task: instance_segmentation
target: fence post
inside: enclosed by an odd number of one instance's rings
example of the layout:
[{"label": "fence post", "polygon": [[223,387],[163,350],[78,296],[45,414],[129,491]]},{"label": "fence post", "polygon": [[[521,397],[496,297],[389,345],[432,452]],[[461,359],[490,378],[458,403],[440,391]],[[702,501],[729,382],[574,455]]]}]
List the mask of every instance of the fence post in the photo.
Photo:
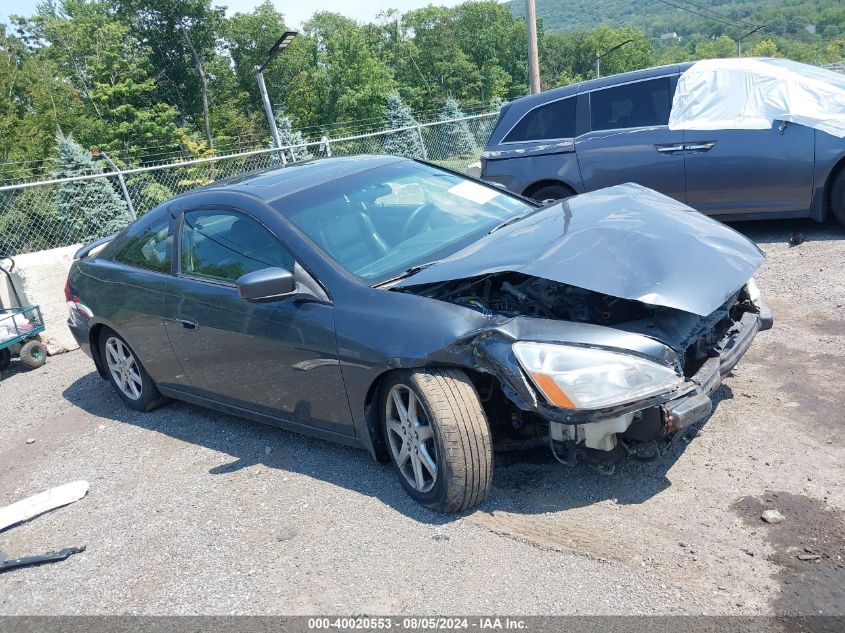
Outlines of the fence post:
[{"label": "fence post", "polygon": [[423,160],[428,160],[428,155],[424,140],[422,134],[421,129],[421,125],[417,124],[416,128],[423,154]]},{"label": "fence post", "polygon": [[325,135],[323,135],[320,142],[320,151],[325,153],[326,157],[331,157],[332,153],[329,138]]},{"label": "fence post", "polygon": [[132,201],[127,188],[124,177],[121,171],[104,150],[100,149],[99,152],[111,166],[117,174],[120,186],[124,197],[126,201],[131,221],[135,221],[137,218]]}]

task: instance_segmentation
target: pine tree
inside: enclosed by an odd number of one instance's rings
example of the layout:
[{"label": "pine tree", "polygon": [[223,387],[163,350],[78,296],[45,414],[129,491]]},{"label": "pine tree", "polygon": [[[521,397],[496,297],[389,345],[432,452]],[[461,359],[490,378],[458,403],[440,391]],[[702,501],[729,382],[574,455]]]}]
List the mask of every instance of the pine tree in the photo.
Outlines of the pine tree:
[{"label": "pine tree", "polygon": [[[106,177],[68,182],[62,184],[56,193],[56,203],[58,220],[64,244],[89,241],[113,234],[125,228],[131,219],[126,204]],[[91,153],[85,150],[69,136],[65,137],[60,132],[57,136],[58,150],[58,169],[52,174],[56,178],[60,178],[103,173],[101,166],[95,162]]]},{"label": "pine tree", "polygon": [[[294,131],[289,117],[282,114],[277,114],[275,118],[281,146],[286,162],[292,162],[310,160],[314,156],[309,152],[307,147],[293,147],[291,146],[301,145],[306,142],[300,131]],[[279,162],[278,153],[272,153],[272,160],[274,164]]]},{"label": "pine tree", "polygon": [[[465,120],[459,120],[440,126],[446,139],[443,144],[444,152],[443,158],[450,158],[458,156],[472,156],[476,154],[477,150],[475,139]],[[462,112],[456,99],[451,97],[446,100],[440,117],[440,121],[451,121],[455,119],[464,119],[467,115]]]},{"label": "pine tree", "polygon": [[[422,159],[427,159],[426,151],[422,141],[419,129],[409,129],[387,134],[384,143],[384,150],[386,154]],[[410,107],[404,103],[400,95],[394,92],[387,96],[387,129],[394,129],[405,128],[418,125],[412,114]]]}]

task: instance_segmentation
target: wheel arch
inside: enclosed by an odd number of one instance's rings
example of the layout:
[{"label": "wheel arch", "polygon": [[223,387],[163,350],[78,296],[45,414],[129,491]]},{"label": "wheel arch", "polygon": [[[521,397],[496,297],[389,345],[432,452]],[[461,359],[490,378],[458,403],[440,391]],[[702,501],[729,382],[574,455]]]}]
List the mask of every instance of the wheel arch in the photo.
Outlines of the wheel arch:
[{"label": "wheel arch", "polygon": [[577,192],[574,187],[565,181],[556,179],[543,179],[535,182],[526,187],[522,193],[523,196],[530,198],[537,191],[545,187],[552,186],[557,186],[565,188],[571,191],[574,196]]},{"label": "wheel arch", "polygon": [[404,372],[438,368],[439,369],[449,368],[461,370],[467,374],[474,384],[478,384],[476,378],[485,374],[476,368],[472,368],[458,364],[431,363],[425,365],[396,368],[386,368],[373,379],[367,391],[364,403],[364,415],[371,453],[379,463],[390,463],[390,458],[380,421],[380,397],[382,386],[392,376],[398,373]]}]

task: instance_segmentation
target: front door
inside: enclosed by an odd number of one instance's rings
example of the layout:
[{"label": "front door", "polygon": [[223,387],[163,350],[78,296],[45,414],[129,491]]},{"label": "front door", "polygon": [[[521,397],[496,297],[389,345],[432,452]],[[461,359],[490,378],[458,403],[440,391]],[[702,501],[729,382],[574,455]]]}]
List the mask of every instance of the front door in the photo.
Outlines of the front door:
[{"label": "front door", "polygon": [[747,130],[685,131],[687,204],[707,215],[729,215],[806,211],[810,208],[813,186],[814,152],[814,130],[800,125],[775,121],[769,130]]},{"label": "front door", "polygon": [[347,435],[354,434],[348,402],[338,362],[333,305],[285,300],[269,303],[251,303],[239,298],[235,281],[244,274],[269,267],[294,268],[294,256],[274,235],[253,216],[229,209],[196,209],[187,211],[182,216],[179,256],[179,273],[168,288],[165,303],[166,328],[174,351],[185,372],[186,380],[182,388],[199,396]]},{"label": "front door", "polygon": [[596,89],[588,94],[589,109],[590,131],[576,138],[576,153],[585,189],[589,191],[624,183],[633,182],[656,190],[682,202],[685,198],[683,132],[669,130],[668,123],[675,77],[659,77],[620,85]]}]

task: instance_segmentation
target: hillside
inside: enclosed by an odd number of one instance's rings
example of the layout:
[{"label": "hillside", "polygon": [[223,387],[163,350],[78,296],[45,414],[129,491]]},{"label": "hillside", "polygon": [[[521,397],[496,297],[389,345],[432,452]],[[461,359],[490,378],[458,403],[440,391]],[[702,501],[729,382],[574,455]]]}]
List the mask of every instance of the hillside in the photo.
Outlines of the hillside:
[{"label": "hillside", "polygon": [[[708,19],[654,0],[536,0],[538,14],[547,32],[560,32],[586,30],[604,24],[612,27],[631,26],[638,28],[655,37],[663,33],[674,32],[681,36],[726,34],[735,36],[738,29],[722,22],[735,23],[740,21],[751,25],[747,28],[741,23],[738,27],[747,31],[758,25],[765,25],[767,34],[802,39],[817,37],[828,39],[845,36],[845,3],[839,0],[667,0],[671,4],[680,6],[715,19]],[[515,16],[524,16],[525,0],[512,0],[507,4]],[[807,31],[807,25],[816,27],[817,36]]]}]

